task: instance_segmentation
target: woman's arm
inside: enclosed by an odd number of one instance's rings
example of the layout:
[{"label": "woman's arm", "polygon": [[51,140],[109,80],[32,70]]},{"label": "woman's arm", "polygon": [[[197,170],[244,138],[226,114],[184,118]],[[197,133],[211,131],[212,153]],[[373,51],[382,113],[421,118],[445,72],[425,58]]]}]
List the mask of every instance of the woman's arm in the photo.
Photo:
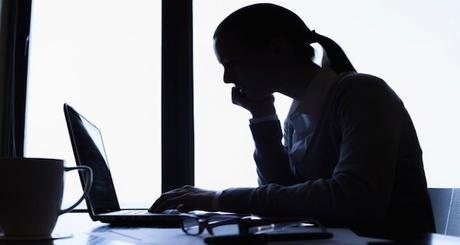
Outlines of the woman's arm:
[{"label": "woman's arm", "polygon": [[264,185],[274,183],[282,185],[291,185],[295,183],[295,178],[290,168],[288,155],[285,147],[282,143],[282,138],[283,136],[279,120],[271,120],[267,121],[250,124],[255,146],[254,158],[257,166],[257,171],[259,178],[259,185]]},{"label": "woman's arm", "polygon": [[263,185],[271,183],[276,183],[285,185],[294,184],[293,176],[290,170],[288,156],[286,150],[282,144],[282,132],[278,118],[277,120],[276,111],[274,105],[274,98],[271,94],[262,98],[252,98],[246,94],[237,87],[232,87],[232,102],[237,105],[249,111],[253,117],[250,121],[250,126],[255,145],[254,157],[257,167],[257,171],[259,178],[259,185]]}]

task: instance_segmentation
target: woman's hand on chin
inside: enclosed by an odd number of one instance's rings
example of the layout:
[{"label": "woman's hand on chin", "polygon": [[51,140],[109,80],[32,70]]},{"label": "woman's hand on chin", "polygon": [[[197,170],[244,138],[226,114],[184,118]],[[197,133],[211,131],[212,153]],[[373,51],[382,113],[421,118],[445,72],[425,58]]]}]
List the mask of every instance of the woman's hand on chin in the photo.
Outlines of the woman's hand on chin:
[{"label": "woman's hand on chin", "polygon": [[276,114],[274,103],[274,98],[273,94],[270,94],[262,96],[257,96],[257,97],[238,87],[233,87],[231,93],[232,99],[232,103],[239,106],[244,108],[250,112],[254,118],[268,116]]}]

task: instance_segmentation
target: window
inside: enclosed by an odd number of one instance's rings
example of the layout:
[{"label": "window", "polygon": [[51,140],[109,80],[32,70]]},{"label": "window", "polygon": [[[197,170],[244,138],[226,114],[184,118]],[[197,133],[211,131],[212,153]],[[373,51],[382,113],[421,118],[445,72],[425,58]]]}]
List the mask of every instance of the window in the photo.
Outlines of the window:
[{"label": "window", "polygon": [[[75,165],[62,107],[64,102],[68,103],[98,126],[102,132],[110,166],[120,202],[123,207],[147,207],[160,195],[161,173],[161,104],[161,1],[139,0],[134,1],[106,0],[93,1],[87,0],[70,1],[50,0],[33,1],[32,12],[26,127],[25,156],[30,157],[64,158],[67,166]],[[64,203],[71,203],[81,194],[81,186],[75,173],[66,174]]]},{"label": "window", "polygon": [[[460,85],[457,74],[459,69],[460,51],[457,45],[460,41],[458,33],[460,18],[458,14],[459,3],[452,1],[373,1],[357,0],[349,1],[332,0],[328,1],[267,1],[286,7],[299,15],[310,28],[335,40],[341,45],[359,72],[372,74],[383,78],[403,100],[414,122],[424,154],[424,164],[429,187],[450,187],[459,185],[458,174],[458,158],[460,131],[460,117],[458,106],[460,102]],[[236,186],[256,186],[256,177],[255,166],[252,156],[254,147],[248,125],[249,112],[231,104],[230,87],[222,82],[223,71],[214,56],[212,35],[218,24],[230,13],[244,6],[261,1],[207,0],[194,1],[195,130],[196,168],[196,186],[218,189]],[[280,119],[284,119],[291,101],[280,95],[275,95],[277,109]]]},{"label": "window", "polygon": [[[62,111],[62,103],[68,102],[102,129],[112,172],[122,206],[147,206],[159,195],[161,174],[160,167],[161,144],[160,121],[161,1],[138,0],[128,3],[117,0],[74,1],[42,0],[33,2],[32,14],[25,152],[27,157],[53,157],[67,159],[67,165],[75,164]],[[383,1],[373,2],[358,0],[344,2],[336,0],[314,2],[273,0],[269,2],[284,6],[295,12],[313,29],[334,39],[343,47],[358,71],[376,75],[387,81],[403,100],[415,124],[424,153],[425,168],[429,187],[456,186],[457,158],[460,116],[457,112],[459,86],[455,75],[459,67],[460,50],[455,46],[460,41],[456,31],[460,22],[455,12],[459,4],[453,1],[430,2],[408,1]],[[235,186],[257,186],[257,178],[252,155],[254,147],[248,125],[249,113],[231,103],[230,86],[222,82],[223,71],[214,56],[212,35],[218,24],[229,14],[240,7],[259,2],[251,0],[193,1],[194,59],[195,171],[196,185],[204,188],[219,189]],[[71,202],[81,191],[77,176],[67,175],[65,202]],[[281,121],[285,117],[291,100],[276,93],[276,108]]]}]

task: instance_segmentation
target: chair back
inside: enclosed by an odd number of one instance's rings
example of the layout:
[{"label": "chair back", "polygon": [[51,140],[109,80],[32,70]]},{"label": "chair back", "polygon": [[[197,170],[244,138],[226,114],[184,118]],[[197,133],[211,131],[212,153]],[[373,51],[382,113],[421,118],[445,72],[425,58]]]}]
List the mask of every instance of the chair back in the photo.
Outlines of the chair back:
[{"label": "chair back", "polygon": [[437,233],[443,234],[447,235],[460,236],[460,188],[429,188],[428,190],[431,200]]}]

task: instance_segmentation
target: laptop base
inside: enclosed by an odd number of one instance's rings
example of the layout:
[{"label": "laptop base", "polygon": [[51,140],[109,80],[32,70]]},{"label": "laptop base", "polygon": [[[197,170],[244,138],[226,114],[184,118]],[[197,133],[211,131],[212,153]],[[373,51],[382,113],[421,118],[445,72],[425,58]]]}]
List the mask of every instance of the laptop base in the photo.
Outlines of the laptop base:
[{"label": "laptop base", "polygon": [[134,216],[97,216],[97,220],[103,223],[107,223],[111,226],[122,227],[145,227],[168,228],[177,228],[181,227],[181,220],[179,216],[163,218],[164,217],[156,217],[150,220],[145,220],[145,218],[138,219]]}]

